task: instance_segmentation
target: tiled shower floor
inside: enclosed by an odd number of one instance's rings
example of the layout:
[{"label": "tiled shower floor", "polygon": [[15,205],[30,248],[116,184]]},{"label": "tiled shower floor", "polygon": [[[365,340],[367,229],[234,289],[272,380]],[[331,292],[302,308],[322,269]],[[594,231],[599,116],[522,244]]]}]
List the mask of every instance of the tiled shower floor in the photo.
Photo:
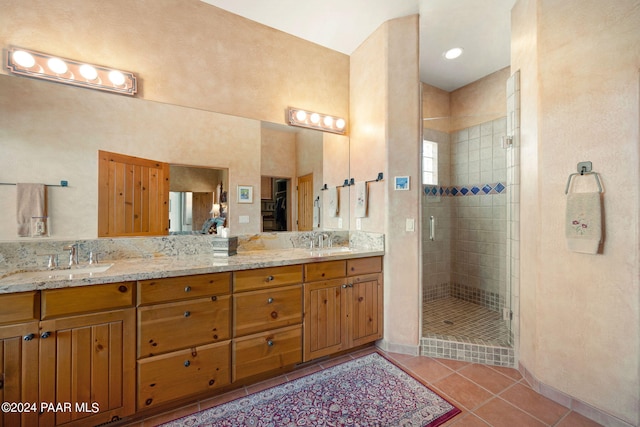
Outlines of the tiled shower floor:
[{"label": "tiled shower floor", "polygon": [[502,320],[501,314],[476,304],[452,297],[447,297],[424,303],[423,308],[423,325],[422,336],[454,341],[460,340],[464,342],[484,345],[488,346],[509,347],[509,338],[510,334],[505,321]]}]

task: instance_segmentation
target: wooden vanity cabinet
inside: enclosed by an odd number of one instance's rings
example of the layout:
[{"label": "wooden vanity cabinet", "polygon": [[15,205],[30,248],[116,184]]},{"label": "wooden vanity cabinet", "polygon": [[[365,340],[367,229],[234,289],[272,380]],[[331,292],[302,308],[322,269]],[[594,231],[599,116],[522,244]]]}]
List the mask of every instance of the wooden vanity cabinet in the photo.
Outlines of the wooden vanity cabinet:
[{"label": "wooden vanity cabinet", "polygon": [[235,272],[233,280],[233,307],[232,380],[236,381],[271,372],[300,363],[302,359],[302,265],[275,267]]},{"label": "wooden vanity cabinet", "polygon": [[[3,309],[0,315],[0,402],[38,402],[38,366],[39,344],[38,338],[39,292],[25,292],[14,294],[0,295],[0,305]],[[38,412],[18,412],[0,411],[0,427],[21,426],[38,426]]]},{"label": "wooden vanity cabinet", "polygon": [[122,282],[118,283],[72,288],[47,290],[41,291],[41,319],[38,336],[39,346],[39,402],[70,405],[68,410],[44,410],[39,416],[39,426],[91,426],[132,415],[135,411],[135,333],[134,282]]},{"label": "wooden vanity cabinet", "polygon": [[304,362],[359,346],[382,338],[383,313],[382,259],[378,257],[365,258],[305,265],[304,304]]},{"label": "wooden vanity cabinet", "polygon": [[137,381],[138,389],[137,406],[138,410],[150,408],[162,403],[206,392],[229,384],[231,380],[231,343],[231,272],[207,274],[138,281],[137,334]]}]

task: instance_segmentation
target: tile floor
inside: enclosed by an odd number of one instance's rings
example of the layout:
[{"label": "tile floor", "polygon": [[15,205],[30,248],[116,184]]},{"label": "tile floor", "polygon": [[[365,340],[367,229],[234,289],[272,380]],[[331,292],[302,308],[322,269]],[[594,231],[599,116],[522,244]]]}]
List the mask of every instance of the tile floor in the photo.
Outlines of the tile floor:
[{"label": "tile floor", "polygon": [[[442,426],[471,427],[485,426],[504,427],[553,426],[564,427],[594,427],[600,425],[583,416],[560,405],[532,390],[516,369],[484,365],[467,362],[418,356],[411,356],[392,353],[384,353],[404,369],[422,380],[432,389],[462,410],[463,412]],[[131,425],[137,427],[155,426],[199,410],[203,410],[250,393],[280,384],[298,377],[333,365],[375,350],[367,349],[356,353],[339,358],[320,362],[295,372],[184,407]]]},{"label": "tile floor", "polygon": [[477,304],[453,297],[447,297],[423,303],[423,337],[434,337],[443,339],[464,338],[466,342],[471,342],[484,345],[501,346],[509,347],[509,331],[506,324],[502,319],[501,313],[496,312]]}]

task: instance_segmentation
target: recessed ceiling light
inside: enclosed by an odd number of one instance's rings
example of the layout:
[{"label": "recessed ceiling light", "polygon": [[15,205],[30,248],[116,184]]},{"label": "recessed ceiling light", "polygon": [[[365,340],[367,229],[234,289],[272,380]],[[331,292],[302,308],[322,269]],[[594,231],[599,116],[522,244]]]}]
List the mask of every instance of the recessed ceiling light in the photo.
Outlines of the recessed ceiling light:
[{"label": "recessed ceiling light", "polygon": [[459,47],[458,47],[447,50],[447,51],[443,53],[444,58],[449,59],[449,60],[457,58],[463,53],[463,49]]}]

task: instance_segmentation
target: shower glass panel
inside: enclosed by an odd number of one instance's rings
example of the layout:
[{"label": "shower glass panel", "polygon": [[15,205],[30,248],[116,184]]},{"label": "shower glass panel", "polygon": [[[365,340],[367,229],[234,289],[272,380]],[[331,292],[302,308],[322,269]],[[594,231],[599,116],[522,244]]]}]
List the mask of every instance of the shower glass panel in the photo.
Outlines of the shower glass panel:
[{"label": "shower glass panel", "polygon": [[[502,136],[506,135],[506,117],[501,117],[450,132],[440,130],[447,128],[425,120],[423,151],[423,167],[428,168],[430,161],[424,159],[431,157],[437,171],[438,181],[424,182],[431,176],[428,170],[423,170],[422,218],[423,306],[422,337],[429,339],[478,344],[492,348],[511,347],[510,318],[510,292],[507,277],[507,151],[501,147]],[[501,357],[485,353],[488,364]],[[481,358],[475,361],[486,362]]]}]

